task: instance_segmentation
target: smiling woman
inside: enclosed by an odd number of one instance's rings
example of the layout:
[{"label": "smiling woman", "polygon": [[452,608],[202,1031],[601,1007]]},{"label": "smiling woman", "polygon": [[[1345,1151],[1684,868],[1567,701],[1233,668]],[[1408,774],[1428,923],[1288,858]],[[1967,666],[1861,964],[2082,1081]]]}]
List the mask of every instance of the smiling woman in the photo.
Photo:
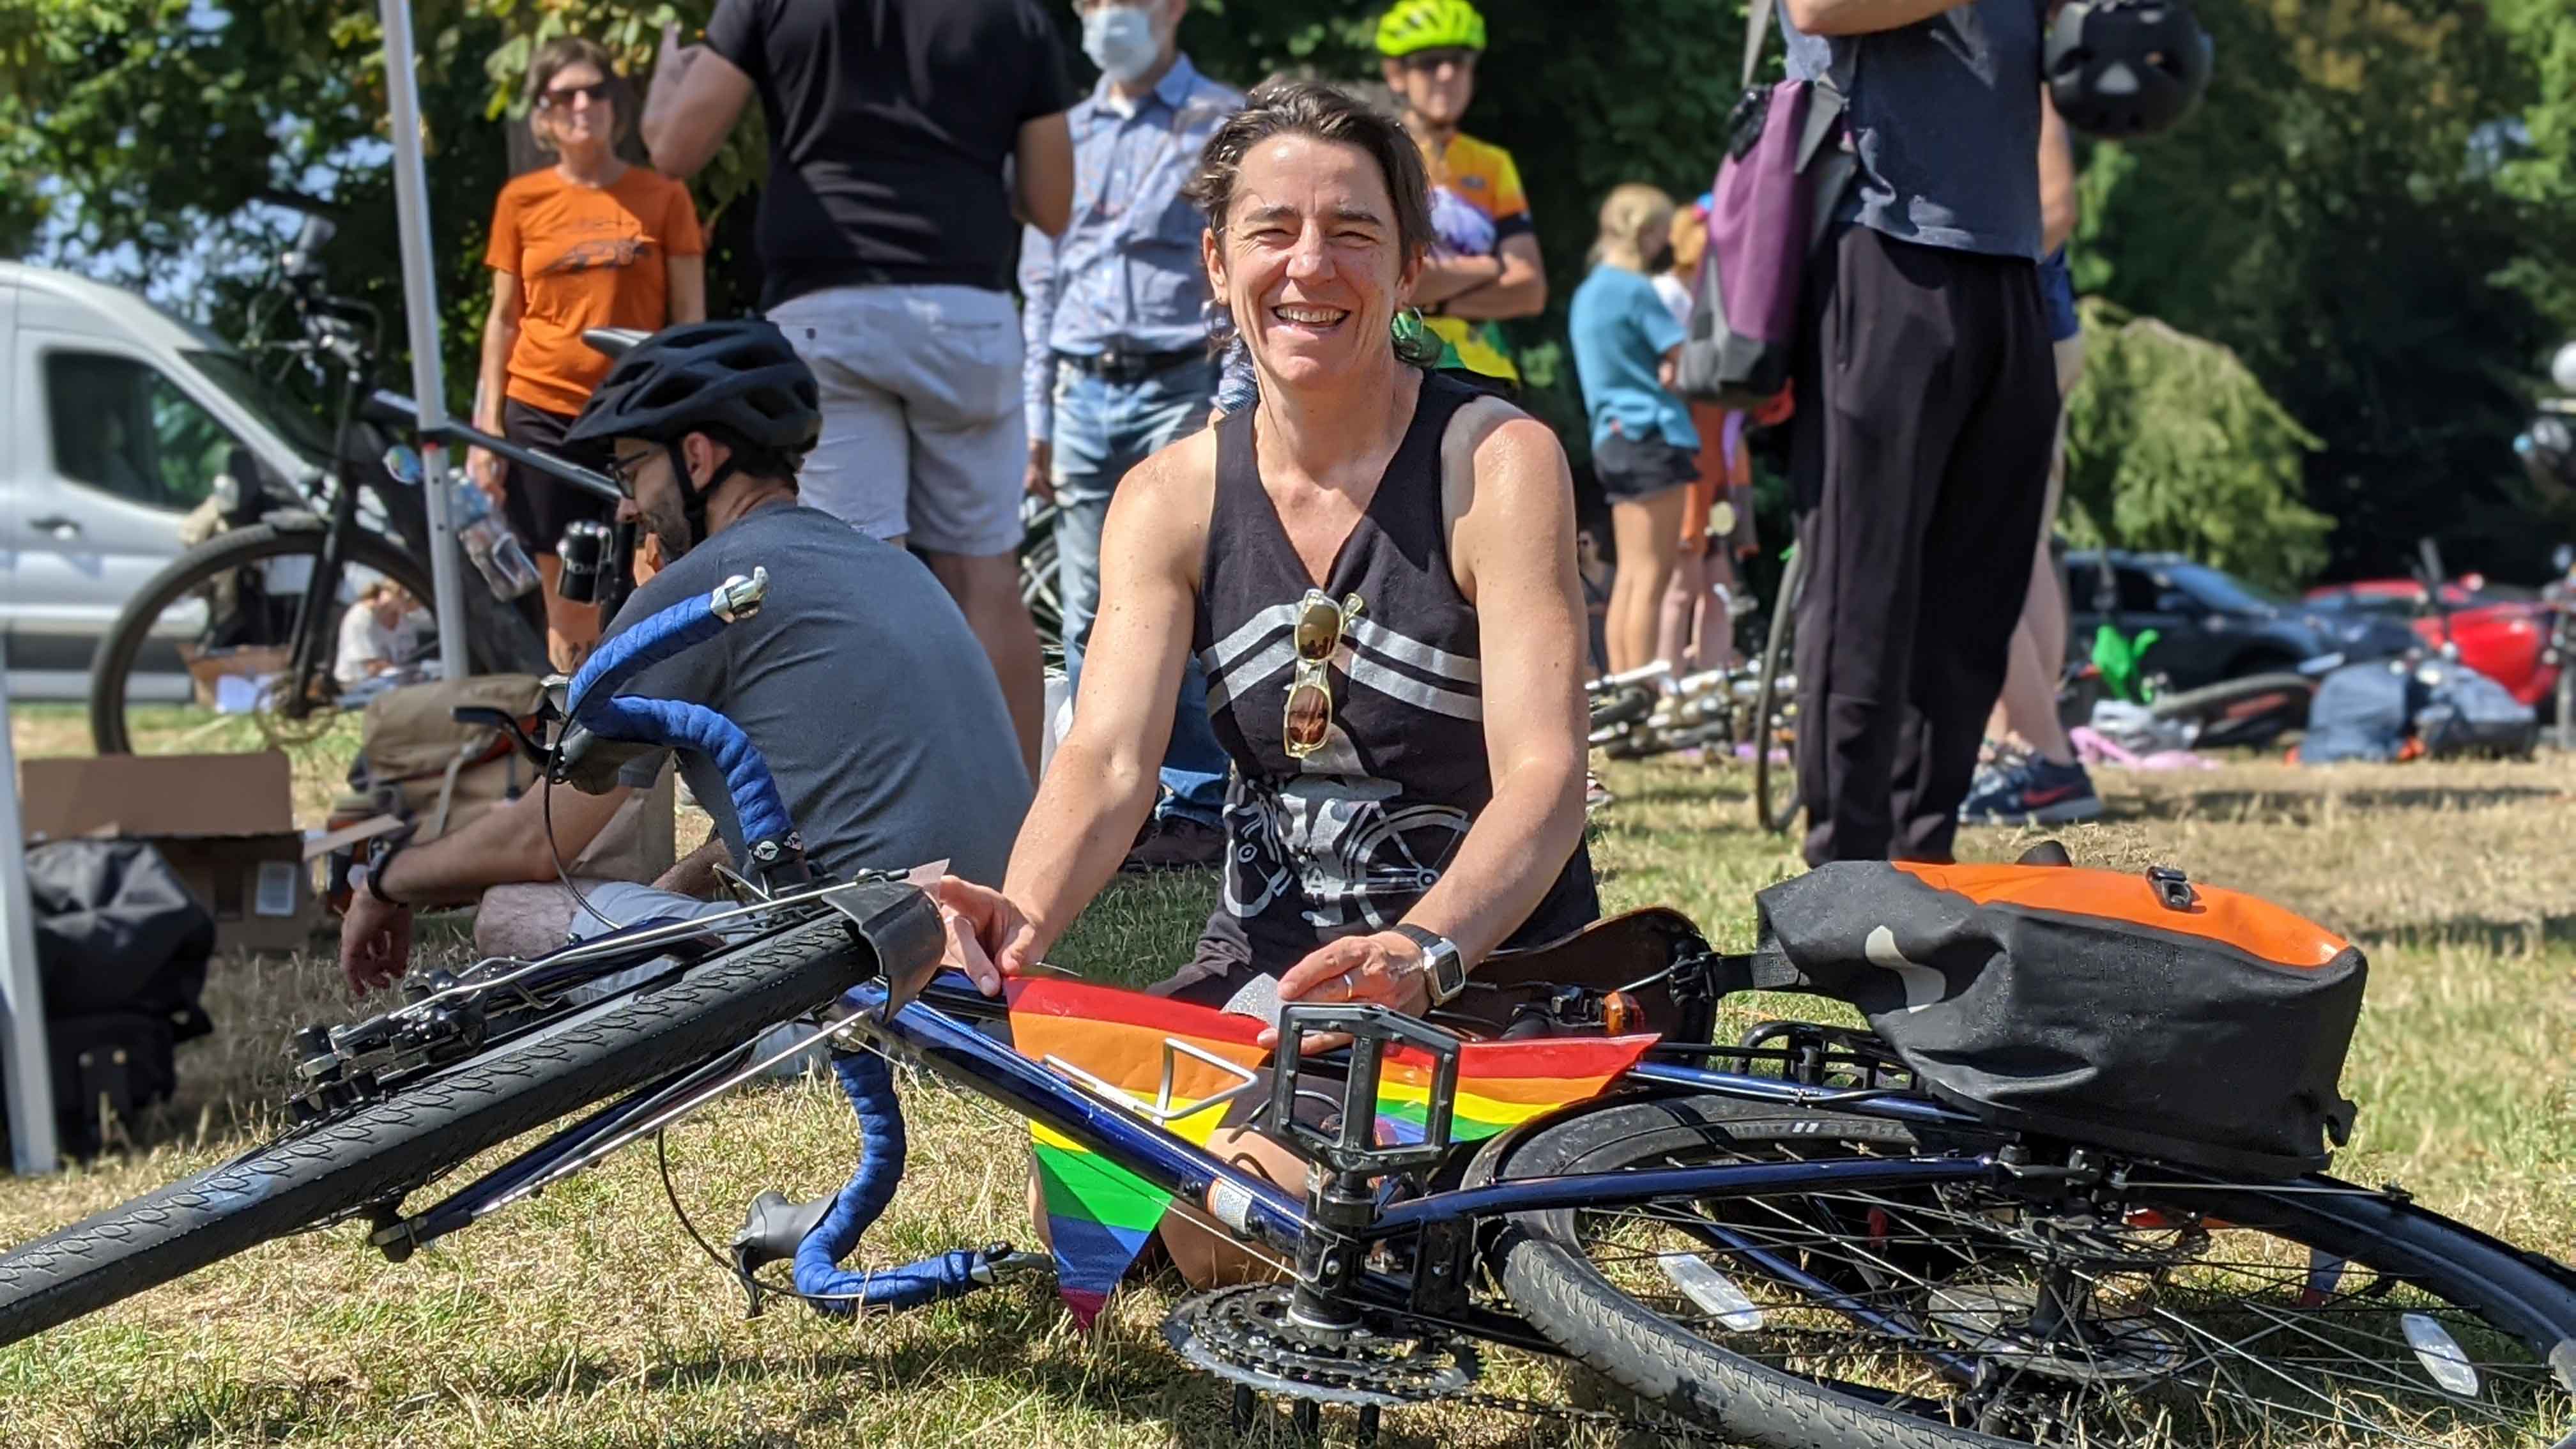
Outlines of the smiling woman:
[{"label": "smiling woman", "polygon": [[[1206,1005],[1368,1001],[1415,1013],[1452,998],[1491,951],[1567,935],[1598,915],[1589,859],[1581,847],[1585,739],[1582,626],[1567,465],[1552,432],[1506,403],[1423,367],[1402,326],[1432,233],[1423,163],[1403,129],[1336,90],[1294,81],[1263,86],[1210,141],[1190,193],[1207,215],[1203,262],[1260,375],[1260,402],[1151,457],[1117,489],[1103,537],[1101,602],[1074,716],[1016,845],[1002,890],[943,881],[954,960],[988,990],[1039,959],[1105,885],[1150,807],[1184,661],[1194,651],[1206,674],[1212,728],[1235,765],[1223,819],[1229,840],[1219,899],[1192,962],[1158,991]],[[1173,1255],[1201,1283],[1238,1275],[1248,1260],[1176,1215]],[[1287,1174],[1297,1161],[1250,1131],[1222,1131],[1218,1147]]]}]

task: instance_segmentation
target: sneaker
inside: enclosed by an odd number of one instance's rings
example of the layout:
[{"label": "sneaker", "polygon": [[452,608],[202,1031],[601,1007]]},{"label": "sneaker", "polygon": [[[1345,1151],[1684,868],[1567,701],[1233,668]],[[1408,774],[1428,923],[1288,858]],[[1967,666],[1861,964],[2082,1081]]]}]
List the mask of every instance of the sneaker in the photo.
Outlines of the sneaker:
[{"label": "sneaker", "polygon": [[2055,763],[2037,756],[2005,768],[1978,783],[1959,810],[1963,823],[2055,825],[2093,819],[2102,813],[2103,806],[2086,770],[2080,765]]},{"label": "sneaker", "polygon": [[1214,867],[1224,859],[1226,843],[1223,831],[1183,815],[1159,816],[1127,855],[1121,867],[1123,872],[1136,873]]},{"label": "sneaker", "polygon": [[1595,773],[1587,771],[1585,805],[1587,815],[1598,811],[1613,802],[1616,797],[1605,787]]}]

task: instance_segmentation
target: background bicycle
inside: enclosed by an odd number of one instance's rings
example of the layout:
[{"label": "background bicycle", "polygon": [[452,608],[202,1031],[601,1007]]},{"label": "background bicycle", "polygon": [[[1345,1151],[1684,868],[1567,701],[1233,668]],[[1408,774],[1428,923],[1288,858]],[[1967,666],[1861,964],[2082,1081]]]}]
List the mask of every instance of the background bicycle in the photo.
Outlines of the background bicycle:
[{"label": "background bicycle", "polygon": [[[181,752],[302,745],[329,730],[358,681],[338,677],[342,624],[361,587],[379,579],[399,587],[415,607],[400,631],[405,658],[432,662],[437,654],[426,508],[417,455],[394,442],[417,428],[408,399],[371,389],[379,325],[369,307],[328,293],[320,254],[332,228],[314,220],[279,262],[273,313],[284,313],[287,335],[266,349],[327,399],[334,449],[305,497],[272,495],[247,463],[229,470],[203,513],[211,533],[134,591],[101,643],[91,673],[89,708],[92,740],[101,753]],[[514,578],[507,558],[518,546],[470,489],[459,486],[460,532],[477,567],[466,580],[468,666],[475,672],[546,673],[543,640],[519,606],[493,587],[532,587],[533,572]],[[450,424],[441,438],[453,448],[478,442],[607,498],[617,494],[607,478]],[[172,706],[144,682],[195,660],[201,700]]]}]

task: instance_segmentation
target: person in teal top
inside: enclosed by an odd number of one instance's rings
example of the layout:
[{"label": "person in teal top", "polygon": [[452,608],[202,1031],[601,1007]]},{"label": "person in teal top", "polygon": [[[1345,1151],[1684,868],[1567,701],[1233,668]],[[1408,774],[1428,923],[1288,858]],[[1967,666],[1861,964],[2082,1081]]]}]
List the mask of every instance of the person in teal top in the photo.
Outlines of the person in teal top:
[{"label": "person in teal top", "polygon": [[1674,202],[1652,185],[1627,184],[1613,190],[1602,207],[1594,268],[1572,298],[1570,337],[1587,410],[1596,473],[1610,502],[1618,565],[1606,629],[1610,671],[1618,674],[1653,663],[1660,603],[1675,568],[1688,485],[1697,479],[1700,441],[1685,404],[1670,387],[1686,332],[1649,280],[1666,265]]}]

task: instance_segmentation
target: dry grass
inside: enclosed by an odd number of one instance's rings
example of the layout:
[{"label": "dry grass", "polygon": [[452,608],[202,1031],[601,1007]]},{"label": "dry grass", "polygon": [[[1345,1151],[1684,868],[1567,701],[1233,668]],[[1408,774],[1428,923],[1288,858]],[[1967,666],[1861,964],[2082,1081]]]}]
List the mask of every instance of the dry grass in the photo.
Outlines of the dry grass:
[{"label": "dry grass", "polygon": [[[0,1421],[11,1444],[1153,1444],[1230,1444],[1223,1391],[1177,1366],[1156,1333],[1174,1298],[1168,1278],[1127,1291],[1091,1336],[1074,1332],[1043,1284],[1006,1288],[912,1315],[845,1324],[785,1306],[745,1323],[738,1294],[670,1219],[650,1152],[636,1151],[396,1267],[381,1262],[348,1230],[275,1244],[0,1354]],[[2364,1182],[2401,1179],[2433,1207],[2560,1258],[2576,1257],[2576,1146],[2566,1128],[2576,881],[2561,866],[2576,766],[2549,764],[2304,772],[2262,765],[2112,784],[2112,821],[2068,835],[2080,859],[2126,865],[2166,859],[2205,879],[2251,888],[2372,941],[2372,990],[2345,1089],[2364,1105],[2359,1138],[2337,1167]],[[145,1147],[42,1182],[0,1182],[0,1242],[19,1241],[238,1151],[269,1126],[286,1026],[345,1009],[325,961],[222,965],[209,1001],[224,1030],[184,1054],[185,1097],[145,1126]],[[1741,776],[1653,762],[1610,772],[1620,799],[1599,825],[1595,847],[1612,905],[1678,904],[1728,945],[1750,940],[1750,893],[1798,868],[1786,845],[1750,830]],[[813,1083],[741,1093],[672,1134],[680,1196],[706,1231],[721,1237],[756,1190],[817,1194],[847,1169],[851,1126],[835,1093]],[[911,1094],[915,1161],[904,1191],[865,1249],[873,1263],[1026,1233],[1021,1129],[958,1095],[924,1088]],[[1124,884],[1092,911],[1058,955],[1067,964],[1113,980],[1151,980],[1185,952],[1209,900],[1203,878]],[[1567,1442],[1555,1427],[1489,1414],[1428,1408],[1388,1416],[1391,1443],[1498,1445]],[[1549,1370],[1504,1361],[1486,1386],[1504,1392],[1561,1393]],[[1971,854],[2017,854],[2019,833],[1982,830],[1966,838]],[[1284,1414],[1255,1439],[1290,1442]]]}]

